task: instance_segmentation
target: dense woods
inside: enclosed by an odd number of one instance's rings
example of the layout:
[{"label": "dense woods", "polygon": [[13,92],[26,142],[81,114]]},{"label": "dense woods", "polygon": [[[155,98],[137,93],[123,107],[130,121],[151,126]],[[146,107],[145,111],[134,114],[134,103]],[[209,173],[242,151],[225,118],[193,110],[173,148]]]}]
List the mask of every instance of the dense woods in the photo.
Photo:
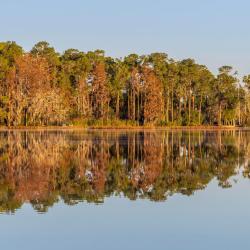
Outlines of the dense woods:
[{"label": "dense woods", "polygon": [[0,138],[0,212],[12,212],[21,207],[23,203],[28,202],[39,212],[45,212],[57,202],[62,201],[71,206],[81,201],[100,203],[104,202],[105,197],[117,195],[133,200],[140,199],[147,199],[153,201],[164,201],[174,194],[193,195],[195,191],[205,189],[210,182],[215,181],[223,188],[228,188],[235,185],[239,175],[250,179],[250,137],[247,131],[241,130],[209,132],[205,131],[177,131],[161,131],[155,132],[148,131],[140,132],[113,132],[109,131],[75,132],[25,132],[15,131],[1,132]]},{"label": "dense woods", "polygon": [[106,57],[104,51],[100,50],[85,53],[75,49],[68,49],[62,54],[57,53],[55,49],[43,41],[36,44],[30,52],[26,52],[14,42],[0,42],[0,124],[7,126],[75,125],[87,126],[92,125],[127,125],[131,126],[142,125],[175,126],[210,125],[232,125],[245,126],[250,125],[250,75],[240,79],[231,66],[222,66],[219,70],[218,75],[213,75],[206,66],[197,64],[193,59],[187,59],[180,61],[175,61],[163,53],[155,53],[141,56],[134,54],[129,55],[122,59],[117,59]]}]

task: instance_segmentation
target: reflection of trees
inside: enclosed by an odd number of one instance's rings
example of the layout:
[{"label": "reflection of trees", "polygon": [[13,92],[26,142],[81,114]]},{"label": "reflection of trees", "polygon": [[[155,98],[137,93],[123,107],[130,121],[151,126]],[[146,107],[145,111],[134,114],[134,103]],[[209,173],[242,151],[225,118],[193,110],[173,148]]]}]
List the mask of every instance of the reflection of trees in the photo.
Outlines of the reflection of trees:
[{"label": "reflection of trees", "polygon": [[250,138],[247,132],[243,131],[195,132],[186,131],[130,132],[111,132],[99,131],[97,132],[5,132],[0,134],[0,209],[4,212],[13,212],[25,202],[29,202],[38,212],[45,212],[51,206],[60,199],[70,205],[84,200],[97,203],[102,202],[105,196],[116,195],[123,195],[131,199],[144,198],[156,201],[166,200],[167,196],[176,193],[191,195],[197,190],[204,189],[211,180],[216,178],[222,187],[230,187],[230,177],[236,175],[239,170],[239,166],[243,166],[243,176],[250,177],[250,165],[248,161],[250,154]]}]

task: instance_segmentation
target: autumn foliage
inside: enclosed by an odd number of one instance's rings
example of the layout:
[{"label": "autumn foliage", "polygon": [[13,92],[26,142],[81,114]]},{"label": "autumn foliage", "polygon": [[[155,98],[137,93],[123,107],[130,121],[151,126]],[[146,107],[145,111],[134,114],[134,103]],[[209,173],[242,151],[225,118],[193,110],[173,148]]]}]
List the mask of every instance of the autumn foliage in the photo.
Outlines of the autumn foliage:
[{"label": "autumn foliage", "polygon": [[145,123],[153,123],[153,124],[158,122],[161,121],[163,113],[163,87],[161,82],[157,77],[152,69],[145,68],[143,74],[144,72],[144,79],[145,83],[144,84],[145,94],[144,115],[144,119]]},{"label": "autumn foliage", "polygon": [[213,75],[204,65],[200,65],[191,59],[176,61],[170,58],[164,53],[156,53],[140,56],[133,54],[129,55],[122,59],[116,59],[105,56],[104,51],[100,50],[85,53],[75,49],[66,50],[63,54],[59,54],[46,42],[40,42],[35,45],[30,52],[26,52],[14,42],[2,42],[0,46],[0,125],[13,126],[71,125],[106,125],[119,124],[164,126],[199,125],[236,125],[245,126],[250,124],[250,76],[244,76],[241,84],[237,74],[229,65],[221,67],[217,76]]}]

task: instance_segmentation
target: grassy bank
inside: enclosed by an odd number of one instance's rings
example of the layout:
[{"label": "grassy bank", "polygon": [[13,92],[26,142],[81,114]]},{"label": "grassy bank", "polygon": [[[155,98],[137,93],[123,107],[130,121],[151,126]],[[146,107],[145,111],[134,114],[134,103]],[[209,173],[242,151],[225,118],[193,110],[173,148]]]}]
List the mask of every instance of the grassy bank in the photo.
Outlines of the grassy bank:
[{"label": "grassy bank", "polygon": [[69,126],[24,126],[10,127],[6,127],[4,126],[0,127],[0,131],[22,130],[48,130],[52,131],[59,130],[69,130],[67,131],[74,130],[126,130],[233,130],[244,129],[248,129],[248,127],[226,126],[139,126],[123,125],[119,126],[113,125],[102,125],[86,126],[73,125]]}]

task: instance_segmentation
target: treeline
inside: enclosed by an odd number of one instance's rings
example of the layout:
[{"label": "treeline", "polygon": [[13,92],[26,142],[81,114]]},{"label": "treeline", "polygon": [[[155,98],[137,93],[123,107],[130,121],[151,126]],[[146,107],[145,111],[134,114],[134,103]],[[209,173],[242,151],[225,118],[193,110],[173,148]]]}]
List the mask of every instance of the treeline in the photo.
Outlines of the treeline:
[{"label": "treeline", "polygon": [[69,205],[73,205],[83,201],[94,203],[103,203],[106,197],[119,196],[132,200],[143,199],[154,201],[164,201],[173,194],[193,195],[195,191],[205,189],[210,182],[216,180],[219,186],[223,188],[229,188],[234,182],[232,177],[250,178],[250,139],[248,131],[237,131],[197,132],[183,131],[134,132],[130,133],[104,131],[84,132],[72,132],[68,133],[63,131],[51,132],[22,132],[18,131],[4,132],[0,134],[0,212],[14,212],[26,202],[30,203],[38,212],[45,212],[57,202],[62,201]]},{"label": "treeline", "polygon": [[29,52],[25,52],[21,47],[14,42],[1,42],[0,47],[0,124],[8,126],[68,125],[157,125],[161,126],[182,125],[236,125],[245,126],[250,125],[250,75],[240,80],[231,66],[222,66],[217,76],[213,75],[206,66],[197,64],[193,59],[187,59],[180,61],[175,61],[163,53],[156,53],[140,56],[133,53],[122,59],[117,59],[106,57],[104,51],[100,50],[85,53],[75,49],[68,49],[62,54],[57,53],[47,42],[39,42]]}]

